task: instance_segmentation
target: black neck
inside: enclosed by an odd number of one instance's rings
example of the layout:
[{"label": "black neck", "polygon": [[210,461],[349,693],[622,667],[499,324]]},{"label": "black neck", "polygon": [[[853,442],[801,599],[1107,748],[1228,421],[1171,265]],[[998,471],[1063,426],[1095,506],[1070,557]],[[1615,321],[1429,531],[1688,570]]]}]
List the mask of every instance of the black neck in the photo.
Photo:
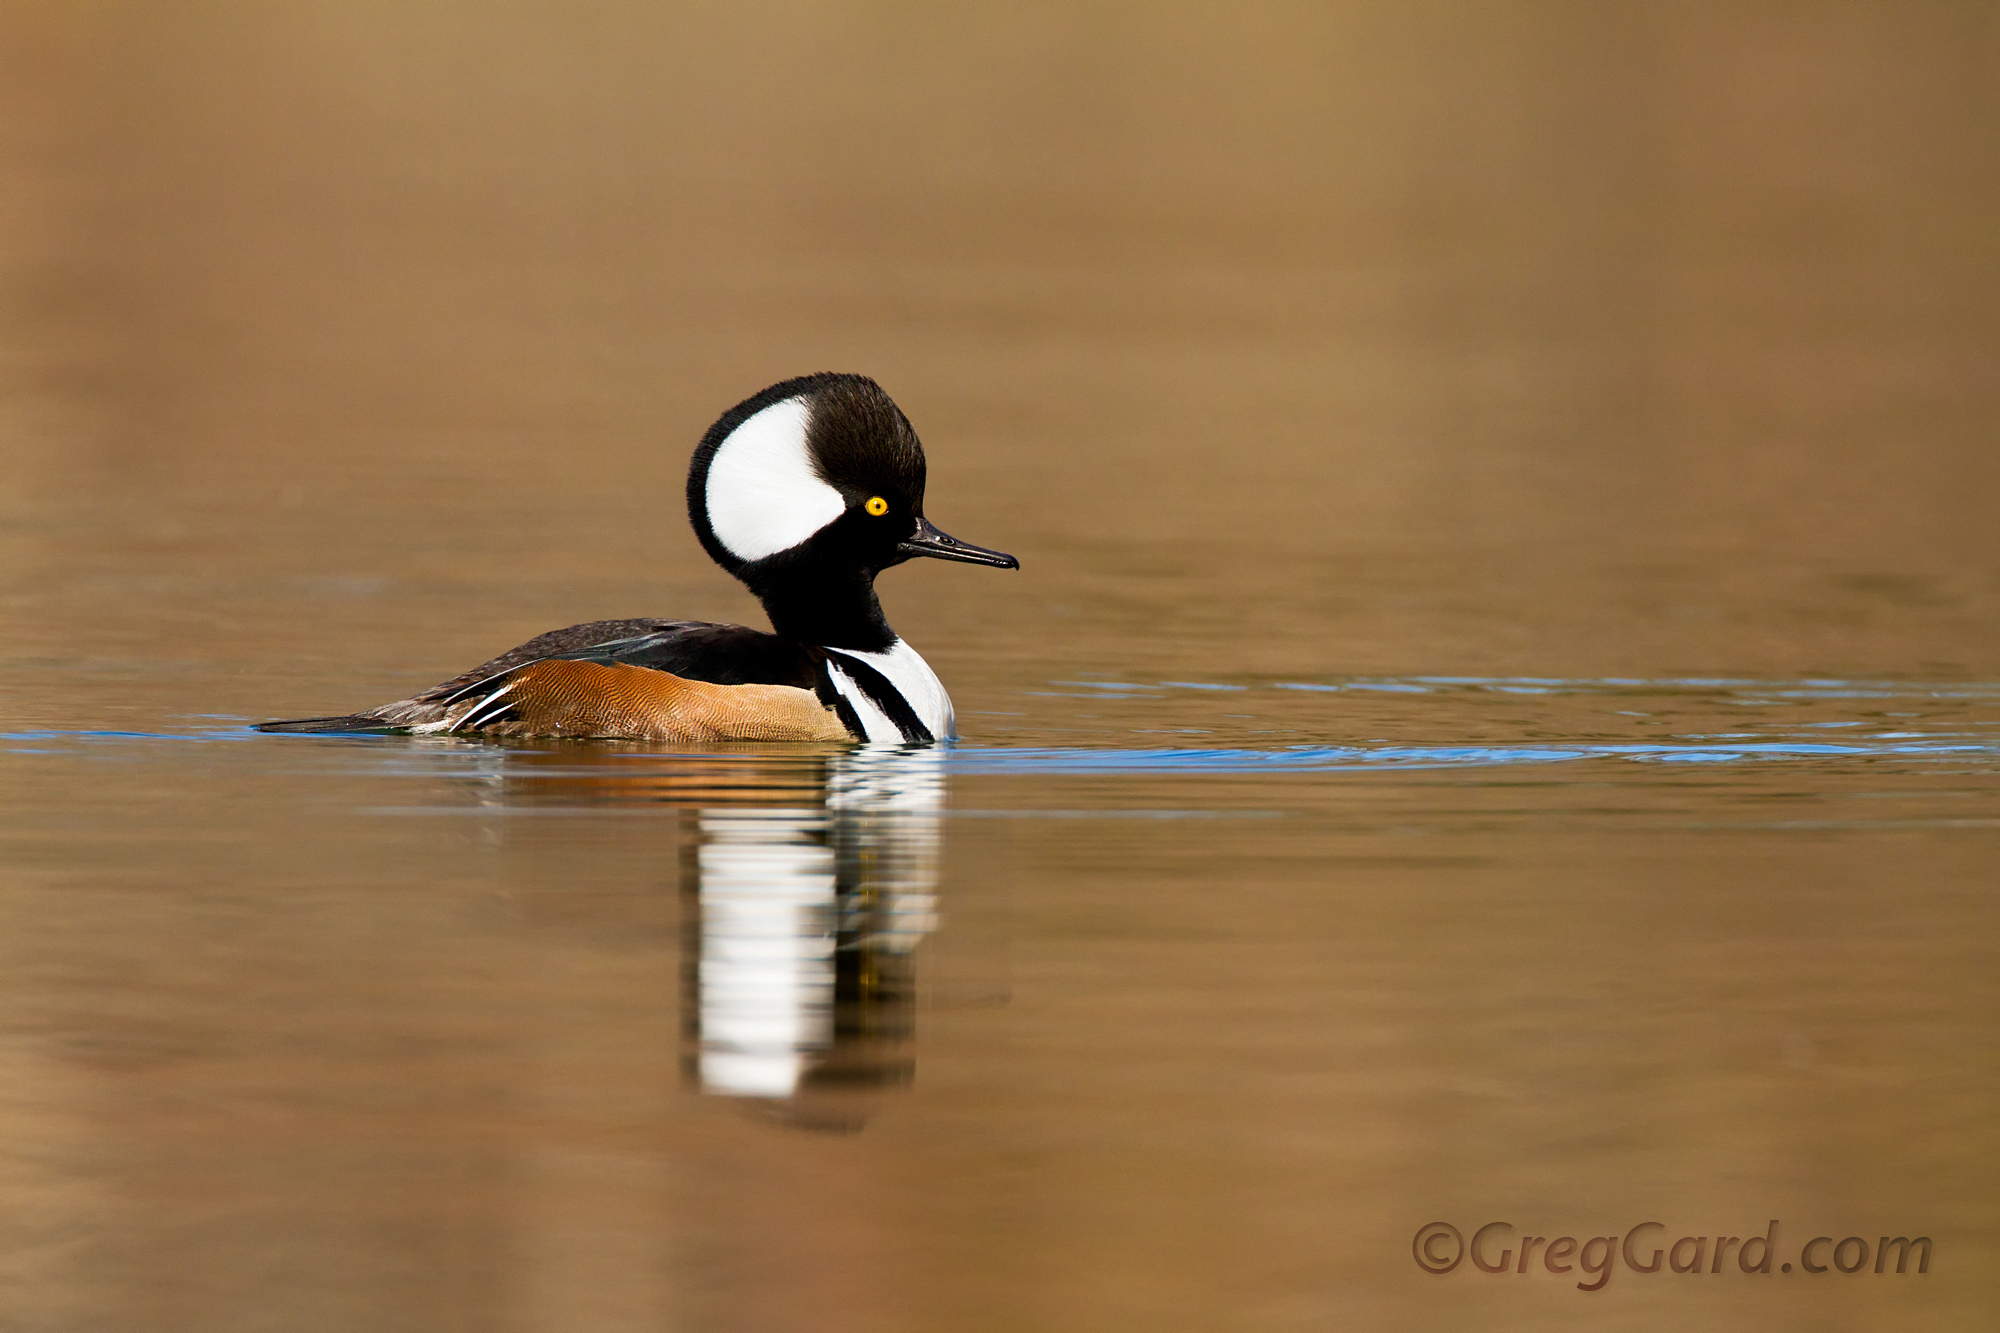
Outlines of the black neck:
[{"label": "black neck", "polygon": [[768,577],[745,577],[753,592],[759,597],[776,633],[811,644],[866,652],[883,651],[897,640],[885,619],[873,587],[874,571],[860,568],[796,567],[770,571]]}]

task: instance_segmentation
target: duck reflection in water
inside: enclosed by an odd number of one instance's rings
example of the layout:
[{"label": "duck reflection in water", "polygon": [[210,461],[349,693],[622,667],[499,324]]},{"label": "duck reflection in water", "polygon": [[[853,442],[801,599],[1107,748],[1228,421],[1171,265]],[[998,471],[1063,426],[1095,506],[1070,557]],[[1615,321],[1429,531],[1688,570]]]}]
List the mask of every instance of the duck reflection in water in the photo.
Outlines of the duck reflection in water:
[{"label": "duck reflection in water", "polygon": [[832,1132],[858,1131],[885,1091],[910,1084],[915,1072],[916,947],[935,926],[945,755],[933,747],[873,747],[789,754],[716,752],[690,756],[566,746],[511,750],[506,767],[509,800],[675,805],[685,810],[680,872],[685,1077],[703,1093],[738,1099],[793,1126]]}]

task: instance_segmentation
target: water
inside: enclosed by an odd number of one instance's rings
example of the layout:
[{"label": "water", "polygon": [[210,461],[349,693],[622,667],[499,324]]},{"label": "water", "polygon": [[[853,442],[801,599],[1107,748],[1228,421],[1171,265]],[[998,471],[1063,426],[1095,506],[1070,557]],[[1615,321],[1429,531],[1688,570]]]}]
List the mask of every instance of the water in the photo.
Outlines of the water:
[{"label": "water", "polygon": [[[1662,15],[1364,6],[1127,24],[1095,11],[952,17],[796,6],[782,20],[611,8],[593,17],[0,9],[0,993],[0,1329],[652,1329],[1989,1328],[1999,1301],[1993,1017],[2000,748],[1990,102],[1990,33],[1950,8],[1799,17],[1738,7]],[[819,367],[868,371],[898,396],[931,449],[931,517],[1025,567],[892,570],[884,605],[953,691],[965,737],[950,750],[871,751],[259,736],[249,723],[382,703],[567,622],[658,613],[754,622],[756,607],[703,559],[678,510],[686,454],[714,414],[770,380]],[[1776,1217],[1782,1263],[1815,1238],[1932,1237],[1930,1272],[1639,1274],[1421,1272],[1412,1241],[1427,1222],[1537,1236],[1754,1237]]]}]

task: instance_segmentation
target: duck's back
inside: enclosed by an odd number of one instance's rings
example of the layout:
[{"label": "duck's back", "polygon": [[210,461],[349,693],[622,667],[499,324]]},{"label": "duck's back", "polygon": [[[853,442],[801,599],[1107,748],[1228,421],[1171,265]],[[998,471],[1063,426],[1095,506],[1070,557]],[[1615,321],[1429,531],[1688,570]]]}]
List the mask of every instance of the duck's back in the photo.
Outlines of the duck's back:
[{"label": "duck's back", "polygon": [[798,641],[741,625],[645,618],[590,622],[545,633],[416,697],[442,696],[537,660],[556,658],[585,659],[650,668],[693,680],[719,685],[764,684],[814,689],[818,677],[812,650]]},{"label": "duck's back", "polygon": [[548,632],[416,695],[360,713],[264,724],[259,730],[292,733],[481,731],[523,735],[629,735],[684,739],[849,739],[859,733],[824,670],[823,655],[794,640],[742,626],[647,618],[584,623]]}]

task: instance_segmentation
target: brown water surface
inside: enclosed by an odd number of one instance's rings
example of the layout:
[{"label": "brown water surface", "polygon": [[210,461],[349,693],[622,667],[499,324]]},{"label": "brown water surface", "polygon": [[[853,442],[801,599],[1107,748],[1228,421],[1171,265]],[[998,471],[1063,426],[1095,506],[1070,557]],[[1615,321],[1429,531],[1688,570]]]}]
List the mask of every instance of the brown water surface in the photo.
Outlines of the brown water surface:
[{"label": "brown water surface", "polygon": [[[2000,860],[1999,28],[1980,6],[1595,5],[519,7],[0,5],[0,1329],[1989,1329],[2000,1314],[1994,885]],[[382,703],[563,623],[643,614],[758,621],[685,529],[680,488],[690,446],[719,411],[770,381],[823,367],[875,374],[928,442],[931,516],[956,536],[1018,553],[1019,575],[938,564],[884,577],[888,613],[952,688],[964,740],[947,754],[254,736],[247,723]],[[1778,1218],[1780,1263],[1814,1238],[1931,1237],[1930,1272],[1641,1274],[1421,1272],[1417,1228],[1507,1221],[1523,1236],[1751,1237]]]}]

